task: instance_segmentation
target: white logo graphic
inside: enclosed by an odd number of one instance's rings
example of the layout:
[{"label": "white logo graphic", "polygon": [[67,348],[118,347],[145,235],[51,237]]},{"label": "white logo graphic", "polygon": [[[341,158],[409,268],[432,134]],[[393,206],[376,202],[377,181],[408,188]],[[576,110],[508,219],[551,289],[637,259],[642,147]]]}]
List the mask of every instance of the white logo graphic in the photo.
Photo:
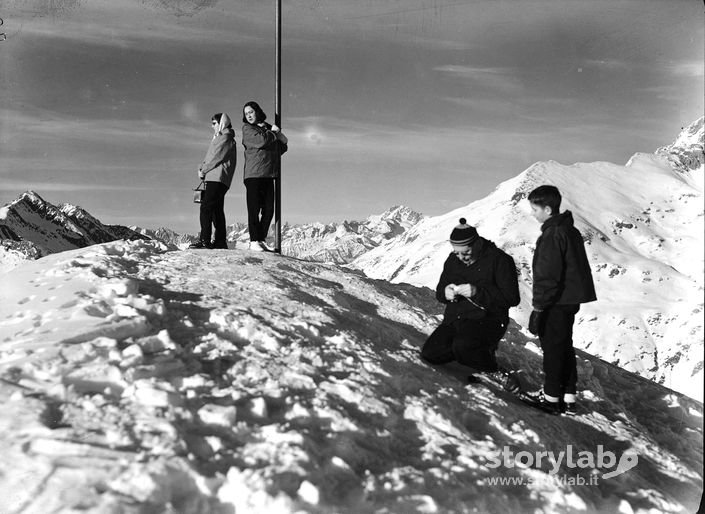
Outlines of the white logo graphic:
[{"label": "white logo graphic", "polygon": [[632,449],[626,450],[618,460],[614,452],[604,449],[603,445],[597,445],[597,453],[585,451],[574,452],[572,445],[568,445],[565,451],[560,451],[557,455],[552,451],[541,451],[533,453],[528,451],[520,451],[515,454],[509,446],[504,446],[502,451],[490,458],[487,466],[494,469],[503,466],[508,468],[517,467],[526,468],[542,466],[542,462],[550,464],[549,476],[557,474],[563,464],[569,468],[592,468],[609,469],[616,465],[616,469],[603,473],[601,478],[608,479],[620,475],[635,467],[638,462],[638,454]]},{"label": "white logo graphic", "polygon": [[633,468],[637,465],[638,461],[638,457],[637,453],[633,449],[629,449],[622,454],[620,458],[616,470],[605,473],[602,476],[603,479],[608,479],[620,475]]}]

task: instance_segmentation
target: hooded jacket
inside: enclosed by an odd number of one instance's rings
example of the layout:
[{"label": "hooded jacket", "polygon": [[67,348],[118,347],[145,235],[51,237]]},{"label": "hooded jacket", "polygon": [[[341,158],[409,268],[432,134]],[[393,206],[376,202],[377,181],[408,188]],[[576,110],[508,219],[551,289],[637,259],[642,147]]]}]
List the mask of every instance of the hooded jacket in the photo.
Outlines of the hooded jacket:
[{"label": "hooded jacket", "polygon": [[544,310],[556,304],[571,305],[596,301],[596,295],[590,267],[581,234],[575,227],[571,211],[566,211],[548,218],[541,226],[541,234],[537,241],[532,263],[533,277],[533,307],[537,310]]},{"label": "hooded jacket", "polygon": [[[448,256],[436,289],[436,298],[446,305],[443,324],[449,324],[459,319],[478,319],[490,316],[506,323],[508,319],[508,311],[510,307],[518,305],[520,300],[517,271],[513,258],[498,248],[490,241],[480,237],[481,243],[477,259],[467,266],[453,253]],[[470,298],[460,297],[454,301],[446,300],[445,289],[448,284],[465,284],[466,282],[476,287],[476,293]]]},{"label": "hooded jacket", "polygon": [[271,131],[271,125],[266,123],[261,127],[253,124],[245,123],[242,128],[242,142],[244,149],[244,180],[251,178],[275,178],[280,176],[280,158],[288,149],[288,145],[277,139],[276,134]]},{"label": "hooded jacket", "polygon": [[211,182],[220,182],[230,189],[237,161],[236,154],[235,132],[231,127],[231,121],[227,114],[223,113],[220,120],[217,131],[211,141],[205,157],[199,168],[199,172],[205,174],[205,180]]}]

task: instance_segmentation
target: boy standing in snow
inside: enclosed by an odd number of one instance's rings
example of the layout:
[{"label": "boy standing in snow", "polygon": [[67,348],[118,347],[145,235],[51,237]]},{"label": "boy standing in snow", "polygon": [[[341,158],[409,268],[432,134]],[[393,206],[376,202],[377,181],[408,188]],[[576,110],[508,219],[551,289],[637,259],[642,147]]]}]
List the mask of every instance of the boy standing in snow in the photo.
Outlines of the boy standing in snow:
[{"label": "boy standing in snow", "polygon": [[518,305],[520,299],[516,267],[513,259],[490,241],[479,236],[475,228],[466,224],[466,219],[460,218],[460,224],[453,229],[450,238],[452,250],[445,263],[436,291],[436,298],[446,306],[443,322],[428,338],[421,351],[421,358],[432,364],[444,364],[454,360],[483,372],[494,372],[498,370],[495,354],[499,342],[506,330],[509,320],[508,311],[510,307]]},{"label": "boy standing in snow", "polygon": [[530,318],[529,329],[533,334],[539,336],[543,354],[543,365],[545,380],[543,389],[535,398],[541,409],[553,414],[558,414],[563,410],[568,414],[574,414],[576,409],[576,396],[577,368],[572,338],[574,320],[581,304],[597,300],[590,267],[581,234],[574,226],[571,211],[559,212],[562,197],[556,186],[544,185],[533,190],[528,197],[533,217],[542,224],[532,263],[533,281],[533,311]]}]

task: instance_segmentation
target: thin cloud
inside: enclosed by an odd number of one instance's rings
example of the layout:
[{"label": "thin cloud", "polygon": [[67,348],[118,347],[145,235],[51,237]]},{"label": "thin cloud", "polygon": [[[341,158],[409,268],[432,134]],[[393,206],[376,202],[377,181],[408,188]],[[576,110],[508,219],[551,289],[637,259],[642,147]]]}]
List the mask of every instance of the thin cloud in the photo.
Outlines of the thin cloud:
[{"label": "thin cloud", "polygon": [[[314,168],[342,170],[359,169],[361,173],[378,173],[400,170],[425,170],[436,169],[441,163],[445,173],[467,173],[467,155],[481,155],[485,153],[488,145],[497,140],[497,131],[490,128],[468,126],[435,128],[431,132],[425,124],[414,126],[400,127],[322,117],[301,117],[289,120],[289,126],[293,127],[291,134],[287,133],[294,149],[288,157],[287,168],[306,170]],[[396,156],[393,165],[389,165],[389,154]],[[310,140],[311,133],[315,133],[318,140],[314,142]],[[345,160],[341,161],[341,148],[345,148]],[[457,153],[456,148],[464,148],[465,152]]]},{"label": "thin cloud", "polygon": [[[563,119],[568,111],[576,108],[576,100],[571,98],[511,96],[497,98],[473,97],[443,97],[443,100],[474,113],[480,113],[493,119],[510,118],[517,120],[550,121],[554,122]],[[507,129],[500,129],[501,133]],[[528,130],[534,131],[536,127]]]},{"label": "thin cloud", "polygon": [[436,71],[458,77],[464,80],[472,81],[473,85],[477,87],[481,87],[506,94],[519,94],[524,88],[522,82],[515,74],[515,70],[510,68],[492,67],[477,67],[457,65],[446,65],[433,68]]},{"label": "thin cloud", "polygon": [[[173,141],[179,141],[179,147],[190,147],[203,149],[204,132],[188,126],[163,124],[146,120],[86,120],[68,119],[52,113],[41,111],[30,112],[26,111],[0,110],[0,114],[7,127],[21,127],[14,130],[4,128],[0,141],[3,142],[17,136],[29,135],[47,140],[97,142],[103,144],[109,141],[111,145],[149,141],[150,146],[173,146]],[[188,106],[184,110],[192,110]]]},{"label": "thin cloud", "polygon": [[584,61],[583,66],[584,67],[600,68],[615,71],[624,71],[632,69],[637,65],[623,60],[615,59],[589,59]]},{"label": "thin cloud", "polygon": [[[116,1],[96,7],[88,4],[73,7],[70,11],[45,12],[37,9],[22,9],[6,15],[6,20],[11,21],[13,26],[18,27],[12,37],[18,39],[37,36],[55,39],[66,39],[88,44],[149,51],[157,42],[191,44],[230,44],[261,43],[262,37],[254,31],[248,33],[247,24],[242,22],[237,13],[222,13],[219,18],[214,19],[210,16],[191,17],[185,22],[174,10],[162,9],[165,13],[154,12],[135,2]],[[236,30],[232,30],[237,21],[243,24]]]},{"label": "thin cloud", "polygon": [[484,98],[462,97],[444,97],[443,100],[468,109],[490,113],[501,113],[506,114],[516,112],[516,104],[514,100],[510,101],[495,99],[492,100]]},{"label": "thin cloud", "polygon": [[688,61],[684,62],[680,62],[670,66],[671,73],[679,77],[687,77],[702,78],[705,74],[705,66],[702,61]]},{"label": "thin cloud", "polygon": [[24,191],[28,190],[60,192],[89,191],[131,191],[144,190],[144,187],[98,183],[72,182],[45,182],[8,180],[4,179],[0,185],[0,191]]}]

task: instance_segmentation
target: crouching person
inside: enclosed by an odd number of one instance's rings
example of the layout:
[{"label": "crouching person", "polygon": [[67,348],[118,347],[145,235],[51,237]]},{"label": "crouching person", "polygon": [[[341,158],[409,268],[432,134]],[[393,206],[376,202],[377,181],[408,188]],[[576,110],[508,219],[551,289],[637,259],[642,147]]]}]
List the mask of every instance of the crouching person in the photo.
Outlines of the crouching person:
[{"label": "crouching person", "polygon": [[436,291],[436,298],[446,305],[443,322],[428,338],[421,351],[421,358],[432,364],[442,364],[455,361],[481,372],[494,372],[498,370],[495,354],[499,342],[505,333],[509,320],[508,309],[519,304],[520,299],[517,272],[513,258],[498,248],[494,243],[479,236],[475,228],[466,224],[466,219],[460,218],[460,224],[453,229],[450,238],[452,250],[445,263]]}]

